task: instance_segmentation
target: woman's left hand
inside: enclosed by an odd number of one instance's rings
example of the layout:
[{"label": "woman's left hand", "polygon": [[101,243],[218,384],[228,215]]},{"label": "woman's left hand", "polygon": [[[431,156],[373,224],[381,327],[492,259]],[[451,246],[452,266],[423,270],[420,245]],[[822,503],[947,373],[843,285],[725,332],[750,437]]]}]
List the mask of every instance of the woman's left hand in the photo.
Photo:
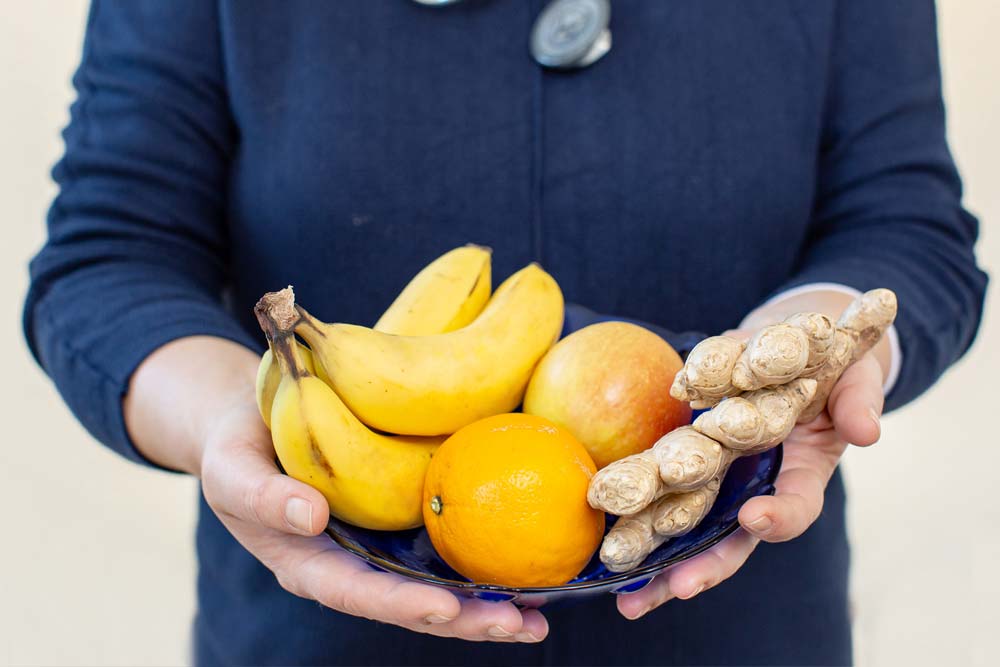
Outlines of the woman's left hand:
[{"label": "woman's left hand", "polygon": [[744,504],[739,513],[740,529],[712,548],[667,570],[639,592],[618,596],[618,609],[626,618],[636,619],[673,598],[689,599],[722,582],[737,572],[760,542],[784,542],[802,535],[820,515],[823,505],[825,488],[848,445],[867,446],[874,444],[880,437],[880,418],[883,405],[883,370],[873,354],[869,353],[845,371],[830,395],[827,410],[810,423],[797,426],[785,441],[782,466],[775,483],[776,495],[755,497]]}]

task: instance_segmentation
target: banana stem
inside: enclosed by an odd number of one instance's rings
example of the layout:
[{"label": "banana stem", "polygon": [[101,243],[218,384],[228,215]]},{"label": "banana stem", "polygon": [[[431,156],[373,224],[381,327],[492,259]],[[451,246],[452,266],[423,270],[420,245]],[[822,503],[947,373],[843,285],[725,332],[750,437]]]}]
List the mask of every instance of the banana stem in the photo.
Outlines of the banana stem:
[{"label": "banana stem", "polygon": [[289,286],[282,290],[265,294],[257,303],[254,308],[254,312],[262,329],[270,341],[281,333],[291,333],[294,329],[299,320],[299,315],[296,309],[293,287]]},{"label": "banana stem", "polygon": [[322,323],[313,316],[301,306],[297,304],[294,306],[297,313],[298,319],[296,322],[296,326],[301,325],[309,328],[316,332],[316,334],[322,337],[325,337],[325,333],[323,330]]},{"label": "banana stem", "polygon": [[296,308],[293,288],[289,286],[282,290],[265,294],[255,306],[254,313],[266,337],[283,375],[290,375],[296,378],[310,375],[300,354],[295,338],[294,330],[300,319]]},{"label": "banana stem", "polygon": [[297,379],[311,374],[306,367],[300,353],[299,347],[293,334],[289,333],[290,334],[284,335],[272,342],[272,349],[281,371],[282,375],[290,375]]}]

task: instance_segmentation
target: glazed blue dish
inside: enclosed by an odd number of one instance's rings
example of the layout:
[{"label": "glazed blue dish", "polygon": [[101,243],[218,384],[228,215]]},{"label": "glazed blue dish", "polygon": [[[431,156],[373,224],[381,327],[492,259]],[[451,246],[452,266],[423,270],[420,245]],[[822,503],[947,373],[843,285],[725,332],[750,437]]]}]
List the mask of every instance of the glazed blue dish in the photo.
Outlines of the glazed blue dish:
[{"label": "glazed blue dish", "polygon": [[[437,555],[424,528],[392,532],[367,530],[350,525],[331,517],[327,532],[338,545],[368,562],[372,567],[422,582],[447,588],[461,595],[495,601],[511,601],[525,607],[537,607],[555,601],[607,593],[629,593],[641,589],[658,573],[715,545],[738,528],[738,512],[744,502],[755,496],[773,494],[773,484],[781,465],[781,446],[760,454],[741,458],[733,463],[721,486],[719,495],[709,514],[692,532],[664,543],[638,567],[626,573],[614,573],[607,570],[595,555],[578,577],[561,586],[533,588],[517,588],[472,583],[454,571]],[[607,525],[611,526],[615,518],[609,515]]]}]

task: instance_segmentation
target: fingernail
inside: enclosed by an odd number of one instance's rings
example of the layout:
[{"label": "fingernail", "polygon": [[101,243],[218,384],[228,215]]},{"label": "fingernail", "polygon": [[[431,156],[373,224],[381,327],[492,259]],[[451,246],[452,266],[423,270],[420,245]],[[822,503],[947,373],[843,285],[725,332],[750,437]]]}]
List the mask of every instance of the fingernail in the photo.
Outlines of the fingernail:
[{"label": "fingernail", "polygon": [[520,632],[515,635],[515,639],[519,642],[536,643],[540,641],[540,639],[532,634],[527,632]]},{"label": "fingernail", "polygon": [[312,519],[312,505],[303,499],[296,497],[292,497],[287,501],[285,511],[285,518],[288,524],[297,530],[303,533],[311,533]]},{"label": "fingernail", "polygon": [[637,612],[630,615],[626,615],[627,620],[636,620],[644,616],[650,611],[652,607],[647,606],[647,607],[642,608]]},{"label": "fingernail", "polygon": [[879,436],[881,431],[880,416],[878,412],[874,407],[869,409],[870,418],[874,423],[879,434]]},{"label": "fingernail", "polygon": [[498,625],[494,625],[489,628],[487,632],[488,635],[495,638],[508,638],[514,635],[510,632]]},{"label": "fingernail", "polygon": [[428,616],[424,619],[425,623],[430,624],[440,624],[449,622],[454,619],[441,615],[437,614],[433,614]]},{"label": "fingernail", "polygon": [[746,526],[753,532],[759,535],[764,535],[772,528],[773,523],[769,516],[763,514],[762,516],[750,523]]}]

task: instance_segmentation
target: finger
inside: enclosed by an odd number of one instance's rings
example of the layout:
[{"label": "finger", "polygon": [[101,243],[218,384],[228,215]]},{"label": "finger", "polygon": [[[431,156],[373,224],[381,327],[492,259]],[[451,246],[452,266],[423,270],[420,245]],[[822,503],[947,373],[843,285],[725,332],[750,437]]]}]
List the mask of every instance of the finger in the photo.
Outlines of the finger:
[{"label": "finger", "polygon": [[536,642],[544,638],[548,631],[547,622],[540,612],[522,613],[511,603],[458,598],[446,590],[407,580],[396,575],[373,571],[361,561],[336,548],[320,553],[295,569],[297,582],[305,582],[303,595],[344,613],[380,621],[439,636],[460,638],[473,641]]},{"label": "finger", "polygon": [[262,444],[259,437],[218,444],[207,448],[202,467],[202,488],[207,502],[216,512],[287,533],[302,535],[318,535],[325,528],[329,515],[329,507],[323,495],[309,486],[280,473],[274,462],[274,455],[269,443]]},{"label": "finger", "polygon": [[[544,639],[548,633],[548,622],[541,612],[535,609],[517,610],[511,603],[499,603],[468,599],[461,602],[462,610],[458,617],[450,623],[426,627],[426,632],[439,636],[459,638],[476,641],[535,643]],[[519,620],[510,615],[510,611],[521,616]]]},{"label": "finger", "polygon": [[744,503],[739,513],[739,520],[743,528],[757,537],[768,542],[780,542],[789,540],[799,536],[817,519],[822,510],[826,480],[816,470],[808,468],[799,468],[791,470],[783,471],[776,482],[776,492],[774,496],[758,496]]},{"label": "finger", "polygon": [[317,601],[325,606],[351,615],[425,631],[431,626],[449,624],[459,617],[463,607],[455,595],[444,589],[415,582],[394,574],[375,571],[362,561],[338,548],[326,547],[315,552],[301,562],[291,563],[278,574],[283,587],[296,594]]},{"label": "finger", "polygon": [[[476,599],[461,599],[461,612],[453,621],[438,628],[430,628],[430,632],[443,636],[448,636],[477,641],[495,641],[504,642],[527,641],[532,642],[539,641],[547,631],[547,625],[539,612],[532,616],[532,625],[525,629],[523,614],[510,602],[492,602]],[[527,635],[531,635],[535,639],[529,639]]]},{"label": "finger", "polygon": [[786,440],[782,466],[775,483],[775,495],[761,496],[748,500],[740,510],[739,520],[744,529],[767,542],[785,541],[801,535],[818,517],[822,510],[825,488],[847,446],[828,426],[825,430],[816,430],[816,423],[797,427]]},{"label": "finger", "polygon": [[884,402],[882,368],[872,354],[868,353],[847,369],[835,386],[829,397],[828,408],[834,425],[839,436],[847,442],[861,446],[868,446],[878,441],[881,432],[880,419]]},{"label": "finger", "polygon": [[522,629],[515,637],[519,642],[532,643],[543,640],[548,635],[549,627],[546,617],[538,609],[525,609],[521,611],[522,617]]},{"label": "finger", "polygon": [[617,608],[624,617],[630,620],[635,620],[668,601],[674,597],[670,589],[668,576],[657,576],[646,586],[637,592],[619,595],[617,599]]},{"label": "finger", "polygon": [[732,535],[703,553],[698,555],[675,566],[660,576],[668,579],[668,587],[676,598],[689,599],[717,585],[734,574],[745,562],[759,542],[757,538],[743,530],[739,530]]}]

